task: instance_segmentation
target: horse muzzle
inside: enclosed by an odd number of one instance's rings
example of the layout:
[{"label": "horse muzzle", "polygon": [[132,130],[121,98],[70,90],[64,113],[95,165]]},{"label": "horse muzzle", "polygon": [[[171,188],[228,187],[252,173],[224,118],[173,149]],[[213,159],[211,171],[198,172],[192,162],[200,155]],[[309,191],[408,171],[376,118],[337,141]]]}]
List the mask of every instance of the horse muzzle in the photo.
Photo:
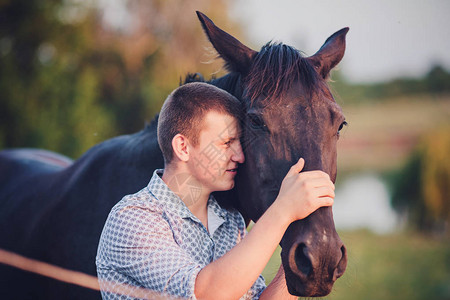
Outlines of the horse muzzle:
[{"label": "horse muzzle", "polygon": [[291,224],[286,233],[281,245],[282,247],[282,261],[285,273],[288,290],[293,295],[305,297],[322,297],[328,295],[331,291],[335,281],[344,274],[347,264],[347,252],[346,248],[335,230],[333,221],[331,228],[318,221],[323,219],[320,213],[324,213],[328,209],[323,208],[317,211],[306,219],[297,221]]}]

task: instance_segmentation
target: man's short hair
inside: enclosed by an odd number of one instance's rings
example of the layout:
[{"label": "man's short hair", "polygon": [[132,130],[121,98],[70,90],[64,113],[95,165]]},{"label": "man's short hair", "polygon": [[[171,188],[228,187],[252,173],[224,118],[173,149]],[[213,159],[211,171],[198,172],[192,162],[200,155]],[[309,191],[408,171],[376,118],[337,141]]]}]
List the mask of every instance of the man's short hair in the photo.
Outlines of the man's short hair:
[{"label": "man's short hair", "polygon": [[205,115],[210,111],[226,114],[235,117],[239,123],[242,118],[243,111],[240,102],[234,96],[223,90],[207,83],[196,82],[183,85],[176,89],[168,96],[163,105],[159,115],[157,131],[159,145],[163,154],[166,166],[172,161],[174,153],[172,147],[172,141],[175,135],[181,134],[187,137],[194,146],[198,145],[200,133]]}]

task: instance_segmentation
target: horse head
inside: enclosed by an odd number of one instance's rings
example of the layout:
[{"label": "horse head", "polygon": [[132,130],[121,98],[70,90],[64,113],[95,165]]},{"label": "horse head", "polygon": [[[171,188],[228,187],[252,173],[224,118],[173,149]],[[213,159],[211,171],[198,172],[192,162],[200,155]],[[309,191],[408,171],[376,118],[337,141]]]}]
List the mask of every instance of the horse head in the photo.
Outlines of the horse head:
[{"label": "horse head", "polygon": [[[306,162],[304,170],[321,170],[329,174],[331,180],[335,182],[337,171],[337,143],[340,131],[345,122],[342,111],[334,99],[328,87],[326,80],[332,68],[338,64],[344,55],[345,47],[345,38],[348,28],[343,29],[330,36],[317,53],[309,57],[303,57],[301,53],[292,47],[282,44],[268,43],[258,52],[249,48],[230,35],[219,28],[203,14],[197,13],[210,42],[225,61],[238,86],[232,91],[243,103],[247,113],[242,123],[242,140],[246,161],[240,168],[236,182],[240,211],[255,222],[276,198],[282,181],[290,167],[302,156]],[[329,294],[336,279],[343,275],[347,262],[346,248],[336,232],[331,207],[326,207],[318,210],[306,218],[292,223],[281,240],[282,251],[281,255],[289,293],[300,296],[323,296]]]}]

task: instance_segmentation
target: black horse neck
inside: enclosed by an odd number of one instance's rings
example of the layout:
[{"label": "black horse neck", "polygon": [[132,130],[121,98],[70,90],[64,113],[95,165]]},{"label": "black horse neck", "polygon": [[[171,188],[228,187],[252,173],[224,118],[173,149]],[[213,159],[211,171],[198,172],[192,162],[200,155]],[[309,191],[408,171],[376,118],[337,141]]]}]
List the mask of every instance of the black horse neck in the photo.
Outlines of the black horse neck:
[{"label": "black horse neck", "polygon": [[[154,169],[164,168],[163,157],[158,144],[157,137],[157,116],[153,121],[142,130],[134,134],[120,136],[110,139],[95,146],[89,150],[70,167],[63,172],[70,177],[70,182],[89,182],[93,185],[97,184],[105,188],[117,191],[119,194],[124,195],[128,193],[133,193],[146,186],[151,177]],[[69,186],[78,186],[76,183]]]}]

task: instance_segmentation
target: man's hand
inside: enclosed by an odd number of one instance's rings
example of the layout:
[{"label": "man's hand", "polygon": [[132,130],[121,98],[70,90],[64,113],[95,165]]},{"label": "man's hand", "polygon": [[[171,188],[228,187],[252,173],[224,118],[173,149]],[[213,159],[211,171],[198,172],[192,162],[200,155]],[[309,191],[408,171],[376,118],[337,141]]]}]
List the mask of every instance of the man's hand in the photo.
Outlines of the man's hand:
[{"label": "man's hand", "polygon": [[278,196],[274,204],[280,206],[288,217],[290,218],[291,222],[305,218],[320,207],[325,206],[331,206],[334,202],[335,193],[334,192],[334,185],[330,179],[329,175],[322,171],[310,171],[300,173],[305,164],[304,158],[300,158],[298,162],[292,166],[283,180]]}]

